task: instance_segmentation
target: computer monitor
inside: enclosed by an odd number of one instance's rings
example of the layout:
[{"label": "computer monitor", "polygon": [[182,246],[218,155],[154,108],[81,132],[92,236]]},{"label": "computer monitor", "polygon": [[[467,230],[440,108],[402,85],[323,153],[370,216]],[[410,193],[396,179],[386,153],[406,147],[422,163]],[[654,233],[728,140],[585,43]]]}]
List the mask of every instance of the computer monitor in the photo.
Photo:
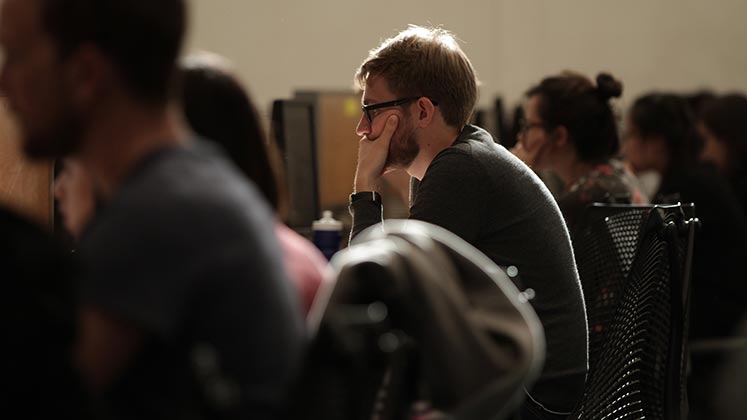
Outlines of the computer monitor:
[{"label": "computer monitor", "polygon": [[275,138],[283,158],[289,203],[289,210],[287,223],[292,228],[302,233],[310,232],[312,222],[319,217],[319,202],[317,160],[314,120],[314,112],[312,104],[306,101],[290,100],[277,100],[273,102],[272,115],[272,126]]},{"label": "computer monitor", "polygon": [[509,149],[516,145],[518,132],[520,129],[520,122],[523,118],[523,107],[519,104],[514,107],[510,116],[507,112],[503,101],[500,97],[495,100],[495,106],[497,111],[496,115],[500,120],[501,127],[500,134],[502,138],[500,143]]},{"label": "computer monitor", "polygon": [[506,113],[505,105],[503,100],[501,97],[497,97],[494,102],[495,114],[495,133],[499,139],[498,142],[508,148],[510,148],[514,146],[516,142],[516,134],[511,132],[512,124],[509,124],[509,117]]}]

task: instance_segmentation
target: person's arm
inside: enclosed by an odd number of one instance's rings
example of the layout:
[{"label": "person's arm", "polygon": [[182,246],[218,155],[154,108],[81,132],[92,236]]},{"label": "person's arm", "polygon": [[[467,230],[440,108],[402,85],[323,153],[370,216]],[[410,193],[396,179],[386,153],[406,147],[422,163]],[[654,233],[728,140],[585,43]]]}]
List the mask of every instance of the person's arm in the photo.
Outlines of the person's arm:
[{"label": "person's arm", "polygon": [[74,351],[75,363],[79,370],[84,382],[92,393],[96,394],[101,392],[111,385],[126,367],[142,344],[142,332],[132,325],[109,315],[91,306],[85,306],[79,310],[78,319],[78,336],[76,340]]},{"label": "person's arm", "polygon": [[374,140],[370,140],[365,136],[361,138],[359,145],[357,166],[354,183],[354,189],[349,208],[352,219],[352,226],[349,240],[353,239],[356,235],[368,227],[382,221],[383,215],[383,204],[377,195],[381,176],[387,171],[386,164],[391,139],[398,125],[398,117],[390,116],[381,135]]}]

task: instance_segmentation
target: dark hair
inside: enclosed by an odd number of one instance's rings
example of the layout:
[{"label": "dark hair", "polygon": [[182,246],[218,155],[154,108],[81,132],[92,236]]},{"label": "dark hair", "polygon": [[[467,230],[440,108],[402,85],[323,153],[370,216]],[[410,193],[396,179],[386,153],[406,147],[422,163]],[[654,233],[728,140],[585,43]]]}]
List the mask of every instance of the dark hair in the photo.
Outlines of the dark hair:
[{"label": "dark hair", "polygon": [[619,97],[622,92],[622,84],[607,73],[600,73],[596,78],[597,84],[596,88],[586,76],[571,72],[564,72],[559,75],[546,78],[527,92],[527,97],[539,96],[539,113],[546,128],[550,129],[560,126],[565,127],[580,159],[586,162],[595,162],[606,161],[617,153],[619,146],[619,139],[615,117],[609,102],[610,98]]},{"label": "dark hair", "polygon": [[725,143],[729,150],[730,166],[732,170],[741,170],[747,172],[743,165],[747,164],[747,97],[737,93],[733,93],[716,98],[705,105],[700,114],[699,119],[712,134]]},{"label": "dark hair", "polygon": [[711,91],[706,89],[702,89],[683,95],[683,96],[689,107],[692,113],[692,115],[696,116],[700,115],[703,109],[712,101],[716,99],[716,95]]},{"label": "dark hair", "polygon": [[44,26],[56,45],[61,58],[67,56],[86,43],[93,44],[111,59],[127,86],[136,97],[149,104],[164,104],[174,92],[174,77],[176,73],[176,60],[181,48],[186,24],[186,6],[184,0],[42,0],[42,13]]},{"label": "dark hair", "polygon": [[685,99],[678,95],[665,93],[650,93],[636,99],[630,111],[630,120],[642,140],[657,136],[663,138],[669,151],[670,169],[685,168],[695,164],[700,146],[694,127],[693,116]]},{"label": "dark hair", "polygon": [[238,168],[252,181],[257,185],[267,200],[277,212],[284,204],[280,180],[282,176],[278,163],[279,155],[276,149],[265,134],[257,111],[252,102],[249,94],[235,77],[213,65],[200,63],[183,66],[181,70],[181,96],[184,112],[189,124],[196,133],[205,138],[221,145]]}]

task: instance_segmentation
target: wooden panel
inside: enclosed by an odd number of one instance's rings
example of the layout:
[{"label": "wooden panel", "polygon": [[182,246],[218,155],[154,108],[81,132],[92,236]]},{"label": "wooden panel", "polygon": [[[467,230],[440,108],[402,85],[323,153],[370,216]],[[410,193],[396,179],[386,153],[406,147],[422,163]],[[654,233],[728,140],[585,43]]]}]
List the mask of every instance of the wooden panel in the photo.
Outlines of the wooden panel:
[{"label": "wooden panel", "polygon": [[7,206],[15,210],[45,226],[52,228],[51,213],[52,206],[51,193],[52,163],[48,161],[31,163],[23,155],[16,130],[10,118],[5,101],[0,97],[0,204]]},{"label": "wooden panel", "polygon": [[332,209],[336,213],[347,208],[349,195],[352,191],[357,159],[358,139],[355,130],[360,114],[360,97],[354,94],[338,93],[323,93],[318,96],[317,119],[319,124],[318,133],[319,185],[320,203],[322,209]]}]

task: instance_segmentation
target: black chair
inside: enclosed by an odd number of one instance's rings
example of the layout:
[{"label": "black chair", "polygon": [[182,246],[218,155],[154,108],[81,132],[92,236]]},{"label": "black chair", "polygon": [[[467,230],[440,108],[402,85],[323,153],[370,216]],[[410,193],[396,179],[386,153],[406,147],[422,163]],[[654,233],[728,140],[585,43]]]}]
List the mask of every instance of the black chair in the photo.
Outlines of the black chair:
[{"label": "black chair", "polygon": [[362,232],[350,247],[338,253],[332,261],[334,281],[320,291],[308,319],[309,328],[314,336],[302,376],[292,396],[289,418],[360,419],[406,419],[421,411],[440,417],[454,419],[500,419],[511,413],[523,399],[524,389],[538,376],[544,356],[544,334],[535,313],[503,271],[477,250],[451,233],[427,223],[414,221],[389,221]]},{"label": "black chair", "polygon": [[583,399],[573,418],[586,419],[680,419],[686,415],[686,391],[687,331],[689,294],[688,287],[694,235],[697,224],[692,205],[651,206],[595,205],[589,208],[584,222],[574,236],[574,248],[586,303],[590,335],[589,362],[590,370]]}]

